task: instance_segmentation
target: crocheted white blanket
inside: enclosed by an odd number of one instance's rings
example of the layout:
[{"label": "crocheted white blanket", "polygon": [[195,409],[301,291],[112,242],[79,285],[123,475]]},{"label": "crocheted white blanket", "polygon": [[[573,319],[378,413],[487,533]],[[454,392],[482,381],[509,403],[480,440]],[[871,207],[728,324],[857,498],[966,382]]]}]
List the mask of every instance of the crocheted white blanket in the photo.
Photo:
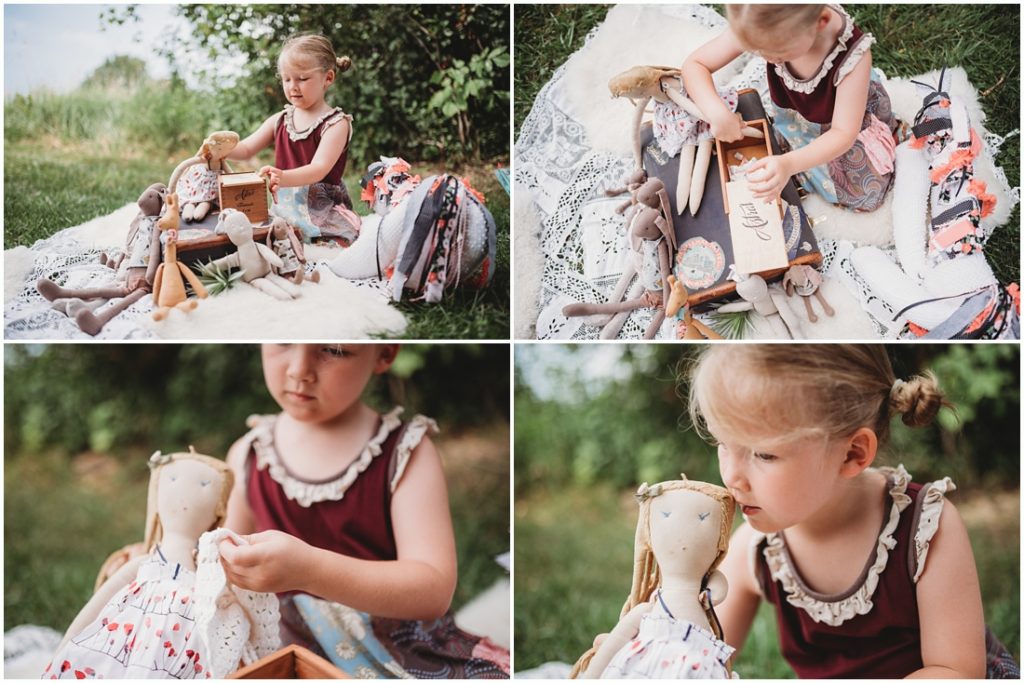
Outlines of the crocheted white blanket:
[{"label": "crocheted white blanket", "polygon": [[[401,335],[407,325],[404,316],[389,304],[389,290],[378,280],[347,280],[336,276],[325,264],[341,253],[337,249],[306,245],[306,257],[321,273],[320,283],[302,282],[300,298],[282,302],[240,282],[222,294],[200,301],[198,307],[188,314],[173,310],[163,322],[152,321],[152,297],[147,295],[110,321],[95,339],[136,339],[159,338],[182,339],[338,339]],[[56,311],[35,289],[36,280],[47,276],[63,286],[75,288],[110,285],[115,272],[99,263],[97,254],[122,249],[129,225],[139,209],[131,203],[113,213],[64,230],[29,247],[18,247],[4,252],[4,339],[90,339],[64,313]],[[380,218],[372,216],[364,218],[364,227]]]},{"label": "crocheted white blanket", "polygon": [[[680,65],[690,52],[726,28],[723,17],[703,6],[621,5],[610,9],[605,21],[590,34],[584,47],[571,56],[539,93],[515,146],[515,259],[516,289],[515,334],[517,338],[596,339],[598,329],[560,315],[566,303],[601,300],[611,294],[625,263],[623,219],[612,212],[621,199],[607,200],[602,190],[621,185],[621,180],[631,169],[631,102],[610,98],[606,85],[610,77],[635,64]],[[894,198],[891,194],[882,208],[869,214],[857,214],[832,207],[813,195],[803,200],[825,258],[826,281],[821,291],[836,310],[835,318],[820,316],[818,323],[802,323],[800,331],[806,338],[837,339],[884,337],[896,332],[866,312],[872,308],[866,288],[849,265],[848,253],[857,245],[892,246]],[[962,68],[952,69],[951,95],[965,102],[973,124],[985,140],[986,148],[974,169],[998,200],[995,212],[982,221],[987,233],[1006,222],[1019,199],[1019,188],[1010,188],[1003,172],[991,161],[1004,138],[986,133],[977,94]],[[768,105],[764,60],[744,55],[716,75],[716,84],[756,88]],[[885,84],[898,118],[910,122],[921,105],[921,96],[909,78],[889,78]],[[619,337],[640,338],[651,317],[651,309],[640,309],[631,315]],[[772,330],[754,315],[753,338],[772,338]],[[936,83],[938,72],[914,76],[914,80]],[[659,337],[673,337],[671,323],[663,326]],[[793,312],[805,318],[799,303]]]}]

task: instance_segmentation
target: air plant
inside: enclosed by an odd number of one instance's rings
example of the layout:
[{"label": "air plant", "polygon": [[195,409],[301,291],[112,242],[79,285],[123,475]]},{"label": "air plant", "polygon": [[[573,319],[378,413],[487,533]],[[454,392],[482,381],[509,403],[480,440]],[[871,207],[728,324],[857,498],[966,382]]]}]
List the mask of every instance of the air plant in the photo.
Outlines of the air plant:
[{"label": "air plant", "polygon": [[224,292],[232,288],[242,277],[244,273],[243,269],[222,269],[215,265],[211,259],[205,263],[201,263],[196,266],[200,280],[206,288],[209,294],[216,295]]}]

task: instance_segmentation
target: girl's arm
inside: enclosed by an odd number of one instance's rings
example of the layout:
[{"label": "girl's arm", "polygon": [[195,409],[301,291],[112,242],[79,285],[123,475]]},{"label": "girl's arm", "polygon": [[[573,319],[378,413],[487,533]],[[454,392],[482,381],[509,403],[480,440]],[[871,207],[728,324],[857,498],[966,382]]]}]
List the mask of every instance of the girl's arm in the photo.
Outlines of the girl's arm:
[{"label": "girl's arm", "polygon": [[918,611],[921,628],[921,654],[924,668],[912,674],[910,678],[984,678],[986,672],[985,627],[978,576],[967,531],[959,514],[950,502],[944,501],[938,529],[930,544],[926,567],[917,584]]},{"label": "girl's arm", "polygon": [[284,114],[280,112],[267,118],[254,133],[238,143],[234,149],[225,158],[232,160],[243,160],[250,159],[263,149],[269,146],[273,141],[275,129],[280,116]]},{"label": "girl's arm", "polygon": [[293,169],[282,170],[272,166],[265,166],[260,169],[260,173],[269,175],[272,193],[279,187],[296,187],[316,183],[320,181],[329,173],[348,145],[351,128],[348,120],[342,120],[327,128],[323,135],[312,160],[309,164]]},{"label": "girl's arm", "polygon": [[241,535],[253,533],[256,528],[251,509],[248,502],[247,493],[247,481],[246,460],[248,453],[248,443],[244,440],[240,439],[233,444],[229,450],[226,460],[234,475],[233,487],[229,497],[225,527],[230,529]]},{"label": "girl's arm", "polygon": [[728,552],[720,567],[728,582],[728,593],[724,601],[714,609],[721,623],[725,642],[737,649],[737,655],[742,648],[760,603],[760,592],[751,573],[752,560],[750,556],[754,550],[750,544],[754,533],[749,524],[743,523],[732,535]]},{"label": "girl's arm", "polygon": [[750,181],[753,196],[761,198],[773,198],[779,195],[791,176],[829,162],[843,155],[853,146],[860,131],[865,115],[871,71],[871,55],[869,50],[863,56],[860,61],[838,86],[831,128],[805,147],[780,155],[767,157],[752,164],[747,175],[764,168],[760,179]]},{"label": "girl's arm", "polygon": [[742,139],[742,116],[728,108],[718,95],[711,75],[728,64],[745,51],[731,29],[727,29],[724,33],[701,46],[688,56],[682,67],[683,80],[687,93],[701,111],[708,122],[715,137],[727,142]]},{"label": "girl's arm", "polygon": [[398,559],[393,561],[361,560],[311,546],[292,536],[275,530],[249,536],[250,546],[236,546],[223,541],[220,548],[228,578],[236,585],[251,590],[273,592],[299,590],[382,617],[430,620],[441,616],[448,610],[456,581],[456,555],[445,481],[439,456],[430,439],[424,439],[413,451],[406,470],[392,499],[391,512]]}]

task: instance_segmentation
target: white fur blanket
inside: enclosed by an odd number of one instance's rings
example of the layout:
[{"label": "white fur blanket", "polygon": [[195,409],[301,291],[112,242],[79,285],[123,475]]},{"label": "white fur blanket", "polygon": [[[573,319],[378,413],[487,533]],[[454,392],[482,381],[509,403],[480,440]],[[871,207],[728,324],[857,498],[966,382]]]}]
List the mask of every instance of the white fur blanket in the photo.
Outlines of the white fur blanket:
[{"label": "white fur blanket", "polygon": [[[596,339],[597,329],[561,315],[563,305],[577,301],[596,301],[594,291],[610,295],[624,262],[624,222],[611,211],[621,200],[607,200],[601,190],[616,186],[631,168],[630,132],[633,107],[626,99],[610,99],[606,85],[610,77],[635,64],[681,64],[691,51],[725,29],[724,19],[707,7],[622,5],[611,8],[604,22],[589,36],[586,45],[569,58],[540,92],[520,132],[515,149],[515,256],[516,290],[515,333],[517,338]],[[806,338],[829,339],[875,338],[891,332],[866,313],[864,293],[840,265],[854,245],[891,246],[893,239],[892,204],[900,199],[890,195],[883,207],[870,214],[857,214],[833,207],[812,194],[803,203],[822,248],[827,279],[821,290],[836,310],[835,318],[820,316],[818,324],[807,323],[800,304],[793,314],[804,319],[798,332]],[[976,173],[997,197],[996,211],[982,222],[987,232],[1007,221],[1019,195],[992,161],[1003,138],[986,133],[977,94],[962,68],[954,68],[950,93],[966,104],[974,126],[986,141],[986,152],[975,163]],[[764,60],[744,55],[715,75],[719,85],[756,88],[767,102]],[[885,84],[898,118],[910,122],[921,105],[921,96],[909,78],[888,78]],[[652,312],[643,308],[631,315],[620,336],[634,338],[640,337]],[[755,315],[753,338],[770,338],[773,332]],[[926,83],[936,83],[938,71],[911,77]],[[672,337],[672,324],[664,325],[660,337]]]},{"label": "white fur blanket", "polygon": [[[324,263],[339,255],[337,249],[307,245],[306,256],[310,263],[316,263],[321,276],[320,283],[303,282],[301,297],[288,301],[278,300],[240,282],[226,292],[200,301],[198,307],[188,314],[175,310],[162,322],[151,320],[152,297],[147,295],[109,322],[96,339],[143,339],[147,338],[255,340],[286,339],[333,340],[402,335],[406,325],[405,317],[389,303],[388,292],[377,280],[351,281],[336,277]],[[129,225],[139,209],[131,203],[113,213],[65,230],[30,247],[18,247],[4,252],[4,326],[6,339],[91,339],[62,313],[55,310],[35,291],[35,281],[48,276],[63,286],[77,288],[109,285],[115,272],[97,262],[98,252],[122,249]],[[373,216],[364,218],[364,225],[380,218]]]}]

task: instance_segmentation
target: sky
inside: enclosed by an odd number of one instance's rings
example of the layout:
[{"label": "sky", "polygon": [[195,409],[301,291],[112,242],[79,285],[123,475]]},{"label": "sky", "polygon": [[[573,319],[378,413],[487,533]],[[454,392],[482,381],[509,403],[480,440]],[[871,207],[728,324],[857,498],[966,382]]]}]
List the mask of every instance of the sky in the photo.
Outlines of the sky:
[{"label": "sky", "polygon": [[4,97],[26,93],[31,90],[44,88],[57,92],[65,92],[76,87],[111,55],[124,54],[145,59],[150,76],[161,78],[170,75],[166,62],[155,54],[154,48],[169,30],[182,31],[187,29],[187,23],[173,15],[174,5],[137,5],[138,22],[127,22],[119,27],[101,22],[100,17],[107,5],[4,5]]},{"label": "sky", "polygon": [[581,345],[573,351],[561,345],[545,344],[520,344],[515,346],[515,361],[523,380],[540,399],[568,402],[578,398],[570,395],[571,388],[558,373],[569,372],[596,390],[609,381],[627,377],[631,370],[629,364],[619,362],[625,346],[618,344],[599,344]]}]

